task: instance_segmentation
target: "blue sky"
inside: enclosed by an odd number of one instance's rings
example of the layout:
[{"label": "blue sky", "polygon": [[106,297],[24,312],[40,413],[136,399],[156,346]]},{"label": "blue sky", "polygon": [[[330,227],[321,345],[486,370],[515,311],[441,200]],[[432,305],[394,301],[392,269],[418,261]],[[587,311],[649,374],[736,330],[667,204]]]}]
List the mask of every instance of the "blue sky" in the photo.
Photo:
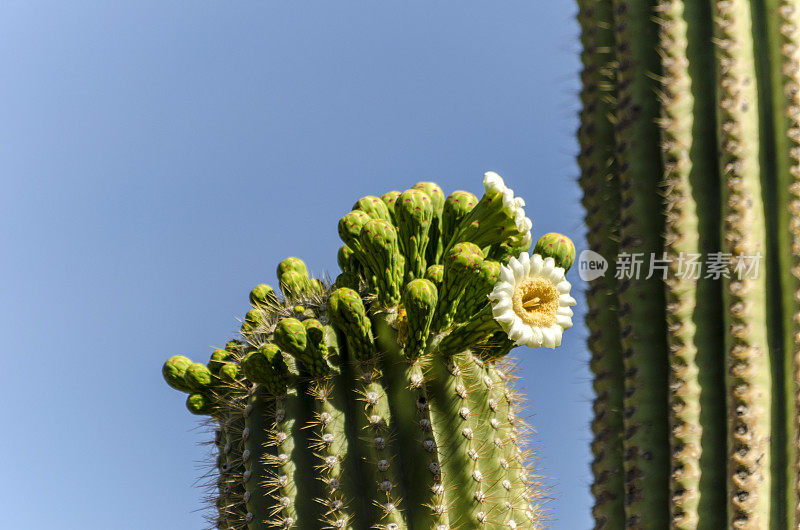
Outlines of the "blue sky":
[{"label": "blue sky", "polygon": [[[310,2],[219,0],[113,2],[4,0],[0,9],[0,172],[1,176],[0,334],[5,352],[0,387],[6,426],[0,440],[5,480],[0,484],[1,528],[195,529],[202,527],[200,492],[192,486],[205,450],[196,420],[183,409],[184,397],[161,382],[160,365],[170,355],[182,353],[202,360],[234,333],[253,284],[273,281],[276,262],[290,254],[304,258],[314,272],[336,272],[337,221],[360,196],[404,189],[425,178],[437,181],[448,192],[462,188],[480,194],[483,171],[494,169],[527,201],[535,237],[551,230],[569,234],[584,246],[575,156],[578,101],[578,44],[573,2],[502,1]],[[553,529],[589,528],[589,424],[591,391],[582,307],[558,351],[517,349],[542,472],[553,487]],[[577,292],[582,287],[576,273],[569,273]]]}]

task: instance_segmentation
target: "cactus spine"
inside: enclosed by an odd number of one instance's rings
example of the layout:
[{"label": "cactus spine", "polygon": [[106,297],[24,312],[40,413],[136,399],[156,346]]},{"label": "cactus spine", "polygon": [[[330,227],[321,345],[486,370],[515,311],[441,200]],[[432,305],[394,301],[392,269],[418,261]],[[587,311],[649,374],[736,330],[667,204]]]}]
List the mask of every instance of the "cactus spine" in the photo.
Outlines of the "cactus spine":
[{"label": "cactus spine", "polygon": [[[613,262],[624,253],[643,253],[642,273],[637,280],[613,270],[589,284],[587,320],[595,393],[593,432],[594,515],[596,528],[797,528],[800,523],[800,459],[798,455],[800,386],[800,176],[798,151],[800,2],[793,0],[713,0],[709,2],[600,0],[579,2],[584,62],[579,160],[590,248]],[[646,278],[651,258],[666,260],[666,271]],[[757,274],[746,273],[753,260],[761,265]],[[703,268],[694,275],[694,261]]]},{"label": "cactus spine", "polygon": [[557,347],[572,322],[570,287],[563,275],[574,259],[575,248],[567,237],[551,233],[540,239],[534,257],[529,257],[531,223],[520,199],[491,171],[484,180],[485,193],[481,199],[460,190],[446,198],[438,186],[425,181],[406,191],[363,197],[338,223],[343,244],[336,258],[342,270],[333,285],[310,277],[305,263],[294,257],[280,262],[277,273],[281,295],[263,283],[250,292],[251,310],[245,315],[239,339],[214,352],[207,366],[178,355],[167,360],[162,372],[169,385],[190,395],[187,404],[191,412],[207,416],[216,433],[217,461],[214,525],[220,528],[450,529],[461,528],[538,528],[542,522],[542,491],[531,469],[513,381],[513,367],[505,357],[514,345]]}]

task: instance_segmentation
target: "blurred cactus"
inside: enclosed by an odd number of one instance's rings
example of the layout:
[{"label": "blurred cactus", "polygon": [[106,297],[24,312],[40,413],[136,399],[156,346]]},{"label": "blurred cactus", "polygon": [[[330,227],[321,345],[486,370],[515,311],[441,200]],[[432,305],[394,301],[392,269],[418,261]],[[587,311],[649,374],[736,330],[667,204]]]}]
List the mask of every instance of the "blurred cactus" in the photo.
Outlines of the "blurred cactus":
[{"label": "blurred cactus", "polygon": [[[190,394],[186,405],[192,413],[206,415],[216,434],[215,512],[211,522],[219,528],[330,528],[365,529],[538,528],[542,521],[540,485],[532,474],[506,354],[514,344],[555,347],[571,323],[569,285],[553,258],[570,254],[566,237],[552,256],[528,256],[531,223],[523,209],[523,204],[495,173],[486,174],[486,192],[481,200],[466,192],[455,192],[446,200],[439,186],[425,181],[408,190],[364,197],[338,223],[343,243],[336,258],[342,271],[333,286],[310,277],[304,263],[295,257],[281,261],[277,271],[282,296],[263,283],[250,292],[251,309],[242,323],[240,338],[213,352],[207,366],[178,355],[167,360],[162,372],[169,386]],[[555,303],[528,295],[532,285],[556,296]]]},{"label": "blurred cactus", "polygon": [[[582,103],[579,160],[590,249],[611,260],[638,257],[644,261],[641,275],[610,272],[590,283],[587,293],[589,340],[595,392],[593,430],[594,517],[597,528],[762,529],[800,528],[800,205],[800,3],[795,0],[629,1],[619,0],[579,0],[579,17],[582,30]],[[651,259],[665,265],[665,273],[645,274]]]}]

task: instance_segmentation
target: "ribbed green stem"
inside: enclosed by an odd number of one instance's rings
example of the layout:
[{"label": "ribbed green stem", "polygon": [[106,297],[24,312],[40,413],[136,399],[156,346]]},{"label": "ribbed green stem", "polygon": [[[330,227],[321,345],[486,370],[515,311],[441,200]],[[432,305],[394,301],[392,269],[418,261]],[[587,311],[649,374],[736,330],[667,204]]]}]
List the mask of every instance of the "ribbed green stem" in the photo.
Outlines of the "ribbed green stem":
[{"label": "ribbed green stem", "polygon": [[220,424],[225,442],[222,446],[221,460],[222,464],[220,478],[221,499],[218,504],[219,510],[226,524],[231,527],[245,526],[247,510],[244,499],[245,488],[242,480],[244,469],[244,443],[242,434],[244,427],[244,403],[241,396],[231,393],[225,396],[227,403],[226,410],[219,418]]},{"label": "ribbed green stem", "polygon": [[341,529],[354,529],[354,480],[352,467],[353,459],[348,450],[349,443],[346,430],[345,397],[341,382],[331,377],[314,379],[310,384],[309,392],[314,400],[314,414],[309,426],[313,429],[311,439],[311,452],[316,456],[315,474],[323,492],[319,500],[323,507],[323,513],[320,521],[322,528]]},{"label": "ribbed green stem", "polygon": [[460,366],[464,364],[463,353],[446,358],[439,352],[434,350],[427,375],[430,407],[434,438],[440,453],[443,467],[443,485],[448,497],[450,524],[456,528],[483,528],[488,519],[482,496],[476,494],[480,490],[476,486],[475,473],[480,471],[478,464],[480,454],[475,435],[472,412],[469,407],[468,392],[462,376]]},{"label": "ribbed green stem", "polygon": [[[771,386],[766,324],[765,276],[762,271],[756,280],[745,276],[740,280],[736,274],[723,281],[724,289],[727,358],[726,381],[728,396],[728,436],[729,464],[728,469],[729,525],[736,528],[770,528],[770,454],[769,447],[771,400]],[[718,120],[721,158],[723,221],[722,251],[731,254],[733,262],[764,253],[763,242],[766,238],[761,197],[759,153],[759,126],[750,6],[745,0],[727,0],[714,2],[715,37],[717,42],[718,82],[719,87]]]},{"label": "ribbed green stem", "polygon": [[[668,498],[669,446],[665,419],[667,415],[667,363],[663,283],[659,277],[646,278],[646,274],[633,268],[626,270],[618,286],[624,368],[624,427],[625,513],[627,528],[662,528],[668,525]],[[616,157],[621,195],[620,228],[620,253],[628,253],[630,259],[649,262],[651,256],[659,256],[662,249],[663,218],[653,214],[662,208],[657,186],[662,182],[658,130],[655,122],[659,114],[657,102],[653,96],[656,86],[653,77],[659,73],[660,63],[657,51],[657,32],[652,2],[614,0],[614,23],[617,60],[617,112],[615,117]],[[649,263],[644,263],[641,268],[646,270]]]},{"label": "ribbed green stem", "polygon": [[308,442],[304,427],[306,423],[307,412],[302,390],[290,388],[285,395],[277,397],[275,401],[275,422],[270,434],[270,443],[275,449],[275,465],[266,483],[267,489],[274,497],[278,505],[267,525],[288,528],[305,528],[316,523],[319,511],[317,504],[314,500],[318,489],[314,479],[313,464],[305,448]]},{"label": "ribbed green stem", "polygon": [[705,528],[714,529],[725,527],[725,490],[719,486],[724,480],[726,465],[724,416],[725,412],[724,392],[719,383],[723,375],[724,356],[719,315],[721,311],[721,294],[715,281],[703,278],[701,268],[704,253],[718,251],[719,209],[717,175],[714,100],[713,49],[707,45],[711,36],[710,5],[701,2],[687,3],[676,0],[662,0],[659,5],[660,45],[663,66],[661,123],[665,197],[665,251],[669,264],[666,281],[667,338],[669,346],[670,442],[671,456],[670,505],[671,527],[683,529]]},{"label": "ribbed green stem", "polygon": [[228,525],[226,493],[226,488],[229,482],[226,471],[224,447],[227,442],[227,437],[224,429],[221,424],[217,424],[215,431],[216,459],[216,467],[218,476],[216,478],[216,497],[214,500],[216,508],[216,515],[215,524],[221,528],[226,528]]},{"label": "ribbed green stem", "polygon": [[[583,205],[586,210],[587,240],[590,249],[612,261],[618,252],[619,190],[613,177],[615,144],[613,123],[610,119],[616,94],[613,21],[611,0],[583,0],[578,2],[583,50],[581,56],[583,63],[579,138],[580,148],[578,163],[581,169],[580,185],[583,191]],[[612,274],[607,274],[591,282],[585,296],[587,307],[586,324],[590,334],[588,344],[591,355],[590,367],[593,373],[594,393],[592,431],[593,514],[596,528],[618,528],[624,525],[624,500],[622,431],[623,387],[623,367],[619,328],[616,280]]]},{"label": "ribbed green stem", "polygon": [[484,377],[488,377],[484,370],[485,363],[468,351],[455,357],[461,372],[461,377],[467,392],[467,405],[470,411],[470,423],[474,434],[473,447],[478,451],[477,474],[473,471],[472,484],[475,489],[475,495],[483,500],[481,510],[485,515],[487,526],[491,527],[502,523],[502,514],[498,512],[498,504],[492,501],[500,496],[500,468],[497,464],[502,448],[502,440],[497,439],[500,445],[496,444],[495,430],[488,420],[491,413],[489,389]]},{"label": "ribbed green stem", "polygon": [[406,505],[413,508],[409,509],[409,524],[412,529],[424,529],[445,530],[449,528],[446,494],[442,485],[442,473],[438,447],[434,441],[427,387],[422,366],[426,363],[423,351],[406,356],[397,339],[397,331],[384,319],[379,316],[373,321],[381,353],[382,366],[387,383],[397,437],[399,454],[403,472],[401,477],[406,495]]},{"label": "ribbed green stem", "polygon": [[362,469],[364,473],[365,485],[362,493],[367,499],[373,514],[370,520],[372,527],[384,530],[400,530],[408,528],[405,511],[403,488],[399,476],[401,463],[396,456],[396,442],[393,438],[394,422],[390,411],[387,394],[382,381],[381,374],[373,358],[365,361],[356,361],[353,365],[354,388],[355,395],[350,398],[358,401],[355,410],[355,424],[359,433],[358,440],[359,453],[364,460]]},{"label": "ribbed green stem", "polygon": [[766,0],[762,18],[766,27],[770,71],[769,75],[770,89],[762,92],[771,109],[774,170],[774,196],[765,210],[773,220],[776,262],[774,274],[779,284],[779,327],[783,329],[779,349],[782,353],[784,415],[785,433],[784,465],[780,468],[774,464],[775,480],[781,479],[785,486],[785,495],[776,494],[772,506],[785,503],[786,526],[795,528],[800,522],[800,407],[800,270],[800,149],[800,72],[797,67],[800,60],[800,3],[796,0]]},{"label": "ribbed green stem", "polygon": [[485,371],[487,378],[483,382],[487,390],[489,411],[488,422],[494,432],[492,443],[499,449],[486,464],[496,469],[492,480],[497,484],[489,499],[491,519],[502,528],[516,528],[521,529],[534,528],[530,515],[531,511],[529,488],[526,478],[522,472],[524,463],[520,461],[522,455],[515,438],[515,429],[510,417],[511,407],[506,391],[507,390],[506,379],[501,369],[493,362],[486,362]]},{"label": "ribbed green stem", "polygon": [[245,464],[242,481],[246,489],[245,496],[247,509],[248,529],[253,530],[262,529],[278,506],[276,501],[268,492],[266,484],[270,476],[270,469],[274,462],[275,453],[269,450],[275,447],[270,444],[269,434],[275,421],[275,406],[274,397],[269,395],[261,388],[257,386],[253,390],[243,414],[245,418],[245,428],[243,432],[244,448],[251,455]]}]

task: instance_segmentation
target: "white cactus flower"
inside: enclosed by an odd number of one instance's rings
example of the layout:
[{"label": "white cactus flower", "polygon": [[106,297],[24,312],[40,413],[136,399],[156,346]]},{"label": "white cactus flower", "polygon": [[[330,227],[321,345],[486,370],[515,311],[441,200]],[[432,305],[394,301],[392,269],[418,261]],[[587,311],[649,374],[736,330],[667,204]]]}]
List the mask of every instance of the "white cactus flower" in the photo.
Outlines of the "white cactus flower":
[{"label": "white cactus flower", "polygon": [[506,186],[502,177],[493,171],[485,172],[483,183],[486,195],[490,196],[501,195],[503,203],[502,209],[510,215],[514,220],[517,229],[526,241],[530,241],[530,231],[532,227],[532,221],[525,214],[524,206],[526,201],[520,197],[515,197],[512,189]]},{"label": "white cactus flower", "polygon": [[530,256],[524,251],[517,258],[511,257],[507,266],[502,266],[500,270],[500,279],[489,296],[492,303],[493,316],[516,345],[526,345],[534,348],[542,346],[554,348],[561,344],[563,331],[571,327],[573,312],[569,307],[576,304],[576,300],[570,295],[571,284],[565,279],[565,269],[556,266],[552,257],[543,258],[537,254]]}]

